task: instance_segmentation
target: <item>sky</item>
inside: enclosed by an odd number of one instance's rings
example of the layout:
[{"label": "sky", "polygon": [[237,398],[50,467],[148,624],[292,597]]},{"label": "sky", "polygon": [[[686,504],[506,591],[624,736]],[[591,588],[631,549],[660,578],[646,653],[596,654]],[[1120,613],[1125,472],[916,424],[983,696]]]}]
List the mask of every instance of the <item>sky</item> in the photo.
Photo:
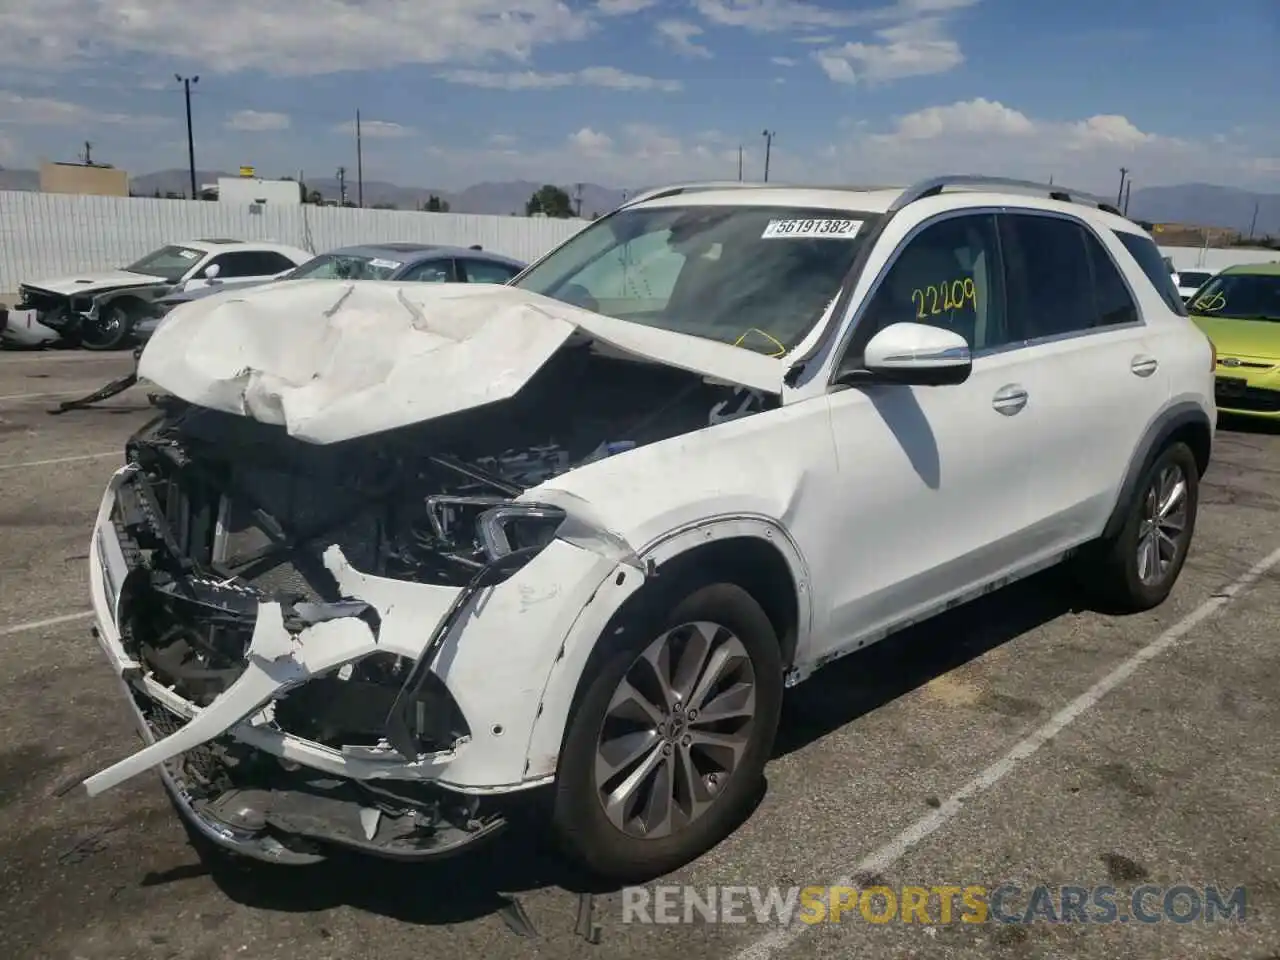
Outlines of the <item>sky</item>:
[{"label": "sky", "polygon": [[739,147],[747,181],[764,177],[765,130],[773,131],[769,179],[790,182],[887,186],[947,171],[1025,177],[1106,193],[1118,188],[1122,165],[1138,187],[1198,181],[1280,193],[1280,0],[695,0],[3,0],[0,17],[0,167],[34,167],[40,158],[75,161],[89,140],[93,158],[138,174],[188,165],[181,75],[200,78],[191,88],[197,167],[228,170],[252,164],[262,176],[332,177],[340,164],[355,172],[354,115],[360,110],[365,179],[452,190],[486,180],[585,181],[621,189],[683,180],[738,179]]}]

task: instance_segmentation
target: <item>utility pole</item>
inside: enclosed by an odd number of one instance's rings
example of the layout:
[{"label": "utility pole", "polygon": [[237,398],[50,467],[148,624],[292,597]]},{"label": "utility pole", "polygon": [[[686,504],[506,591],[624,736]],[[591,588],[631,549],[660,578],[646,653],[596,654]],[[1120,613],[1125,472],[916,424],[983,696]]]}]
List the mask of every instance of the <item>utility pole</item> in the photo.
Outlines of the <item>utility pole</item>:
[{"label": "utility pole", "polygon": [[1120,184],[1117,195],[1116,205],[1119,206],[1122,204],[1123,200],[1126,178],[1129,172],[1129,169],[1124,167],[1120,167]]},{"label": "utility pole", "polygon": [[346,188],[346,168],[341,166],[337,170],[337,177],[339,192],[339,205],[345,208],[347,199]]},{"label": "utility pole", "polygon": [[768,182],[771,151],[771,145],[776,132],[766,129],[762,131],[762,135],[765,139],[766,145],[764,167],[764,182]]},{"label": "utility pole", "polygon": [[583,183],[577,183],[575,186],[575,194],[576,216],[581,220],[582,200],[582,192],[584,185]]},{"label": "utility pole", "polygon": [[1248,239],[1254,239],[1256,224],[1258,218],[1260,202],[1255,200],[1255,205],[1248,234]]},{"label": "utility pole", "polygon": [[363,209],[363,186],[362,163],[362,145],[360,112],[357,108],[355,125],[356,137],[357,169],[357,205]]},{"label": "utility pole", "polygon": [[198,199],[194,150],[193,131],[191,101],[191,85],[198,82],[200,76],[184,77],[175,73],[176,80],[183,84],[185,99],[190,180],[191,194],[191,199]]},{"label": "utility pole", "polygon": [[743,176],[743,146],[740,144],[738,148],[738,180],[742,182]]},{"label": "utility pole", "polygon": [[1132,184],[1132,179],[1130,178],[1126,184],[1124,200],[1122,210],[1122,211],[1126,217],[1128,213]]},{"label": "utility pole", "polygon": [[93,166],[91,155],[92,143],[86,140],[84,143],[84,147],[83,164],[86,166]]}]

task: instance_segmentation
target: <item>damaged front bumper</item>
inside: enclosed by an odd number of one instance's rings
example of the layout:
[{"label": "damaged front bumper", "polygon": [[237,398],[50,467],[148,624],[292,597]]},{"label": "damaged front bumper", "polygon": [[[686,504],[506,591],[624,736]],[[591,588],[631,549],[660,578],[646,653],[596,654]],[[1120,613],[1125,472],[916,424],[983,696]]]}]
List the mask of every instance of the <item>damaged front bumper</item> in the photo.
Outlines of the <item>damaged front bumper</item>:
[{"label": "damaged front bumper", "polygon": [[[190,578],[171,597],[200,605],[220,622],[250,634],[244,664],[232,682],[204,704],[197,704],[130,650],[131,617],[156,592],[129,527],[155,516],[134,465],[116,471],[101,502],[88,563],[97,639],[122,684],[145,747],[82,782],[93,797],[149,769],[157,769],[180,814],[209,841],[240,854],[277,863],[314,863],[336,845],[390,858],[421,859],[449,854],[502,830],[513,795],[547,782],[554,770],[530,762],[528,747],[555,652],[598,586],[617,566],[617,557],[556,540],[526,567],[495,587],[478,578],[462,588],[388,580],[354,570],[336,545],[324,552],[323,562],[349,600],[333,603],[274,602],[235,582]],[[386,709],[384,735],[349,744],[301,735],[282,719],[285,706],[312,690],[335,703],[351,670],[378,657],[397,660],[405,669],[397,687],[360,703]]]}]

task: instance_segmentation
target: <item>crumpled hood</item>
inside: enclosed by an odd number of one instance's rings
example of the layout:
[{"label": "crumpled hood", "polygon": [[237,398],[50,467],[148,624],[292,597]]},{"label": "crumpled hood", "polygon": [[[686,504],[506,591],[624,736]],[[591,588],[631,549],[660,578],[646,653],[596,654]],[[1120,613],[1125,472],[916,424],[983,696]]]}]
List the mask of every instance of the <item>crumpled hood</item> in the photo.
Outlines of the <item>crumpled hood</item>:
[{"label": "crumpled hood", "polygon": [[72,276],[34,281],[23,284],[34,289],[43,290],[65,295],[90,294],[105,290],[123,287],[157,285],[165,282],[162,278],[137,274],[122,270],[78,274]]},{"label": "crumpled hood", "polygon": [[138,374],[188,402],[284,426],[289,434],[314,443],[330,443],[430,420],[512,397],[571,336],[583,335],[602,347],[771,393],[780,393],[787,362],[730,345],[614,319],[512,287],[492,285],[397,283],[381,281],[298,280],[267,285],[236,296],[210,297],[177,306],[148,342],[139,361]]}]

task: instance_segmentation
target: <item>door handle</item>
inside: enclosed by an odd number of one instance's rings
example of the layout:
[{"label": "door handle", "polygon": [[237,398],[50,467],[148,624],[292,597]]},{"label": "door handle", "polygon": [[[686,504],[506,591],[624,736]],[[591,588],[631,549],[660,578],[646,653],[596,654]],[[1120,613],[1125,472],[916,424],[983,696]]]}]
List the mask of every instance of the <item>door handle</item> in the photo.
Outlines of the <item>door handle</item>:
[{"label": "door handle", "polygon": [[1140,377],[1148,377],[1152,375],[1158,367],[1158,362],[1155,358],[1145,355],[1137,355],[1131,362],[1131,372]]},{"label": "door handle", "polygon": [[1028,401],[1028,392],[1018,384],[1008,384],[997,391],[992,400],[992,404],[995,410],[1005,416],[1011,416],[1021,411],[1026,405]]}]

